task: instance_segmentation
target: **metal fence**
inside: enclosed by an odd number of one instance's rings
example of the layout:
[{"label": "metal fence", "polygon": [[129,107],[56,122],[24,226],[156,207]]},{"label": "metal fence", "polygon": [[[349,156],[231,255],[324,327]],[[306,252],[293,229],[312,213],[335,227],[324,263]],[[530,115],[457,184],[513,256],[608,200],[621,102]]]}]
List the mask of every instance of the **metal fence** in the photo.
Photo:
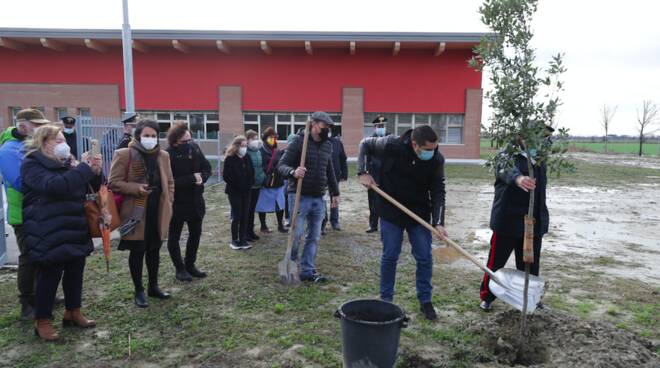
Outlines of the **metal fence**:
[{"label": "metal fence", "polygon": [[[5,223],[5,217],[6,211],[4,203],[5,203],[4,197],[5,195],[4,184],[0,184],[0,190],[3,192],[0,192],[0,211],[1,209],[0,218],[0,268],[6,263],[8,259],[7,248],[7,244],[6,240],[8,236],[6,232]],[[1,175],[0,177],[0,183],[3,183]]]}]

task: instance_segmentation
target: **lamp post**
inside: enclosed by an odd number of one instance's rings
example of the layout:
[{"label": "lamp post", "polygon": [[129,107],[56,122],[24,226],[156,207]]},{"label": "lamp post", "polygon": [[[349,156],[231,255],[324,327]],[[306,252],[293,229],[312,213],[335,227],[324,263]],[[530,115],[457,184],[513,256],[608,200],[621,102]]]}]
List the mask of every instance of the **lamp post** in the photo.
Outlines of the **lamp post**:
[{"label": "lamp post", "polygon": [[122,38],[123,56],[124,78],[125,106],[125,116],[135,113],[134,96],[133,71],[132,54],[132,37],[128,14],[128,0],[122,0],[123,4],[123,15]]}]

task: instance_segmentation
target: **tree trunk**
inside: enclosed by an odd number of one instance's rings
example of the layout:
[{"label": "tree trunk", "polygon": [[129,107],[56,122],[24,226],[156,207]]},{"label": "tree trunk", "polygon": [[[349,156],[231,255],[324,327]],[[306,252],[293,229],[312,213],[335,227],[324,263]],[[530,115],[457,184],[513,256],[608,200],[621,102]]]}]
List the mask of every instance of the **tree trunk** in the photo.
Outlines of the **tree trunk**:
[{"label": "tree trunk", "polygon": [[605,152],[607,155],[608,151],[608,134],[606,130],[605,141]]},{"label": "tree trunk", "polygon": [[639,141],[639,151],[638,156],[641,157],[643,152],[643,140],[644,136],[643,132],[644,131],[640,132]]},{"label": "tree trunk", "polygon": [[[525,262],[525,276],[523,298],[523,307],[521,317],[520,329],[521,347],[526,327],[526,311],[528,303],[528,295],[529,277],[531,265],[533,262],[533,242],[531,247],[532,257],[531,263],[529,260],[525,261],[525,256],[527,251],[525,248],[525,244],[528,240],[524,240],[523,251],[523,259]],[[529,204],[527,218],[534,222],[535,190],[530,190]],[[534,166],[528,153],[527,164],[530,178],[535,179]],[[528,227],[526,223],[525,228],[525,239],[528,235]],[[532,224],[532,235],[534,227]]]}]

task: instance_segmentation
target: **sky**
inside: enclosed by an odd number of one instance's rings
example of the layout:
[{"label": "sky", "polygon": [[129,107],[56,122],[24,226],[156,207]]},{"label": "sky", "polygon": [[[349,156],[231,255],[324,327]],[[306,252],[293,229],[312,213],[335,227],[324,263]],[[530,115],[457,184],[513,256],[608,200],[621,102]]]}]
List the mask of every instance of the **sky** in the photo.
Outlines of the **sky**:
[{"label": "sky", "polygon": [[[660,105],[660,27],[657,17],[660,12],[660,2],[653,0],[601,1],[593,0],[541,0],[533,22],[535,36],[533,40],[539,66],[547,65],[550,56],[559,52],[565,53],[565,64],[568,70],[563,77],[566,89],[560,96],[563,102],[556,125],[569,128],[573,135],[603,135],[599,112],[604,104],[618,107],[609,134],[637,134],[637,112],[645,98]],[[488,32],[481,22],[478,12],[481,0],[408,0],[404,1],[340,0],[325,1],[255,0],[226,1],[222,0],[129,0],[130,21],[132,29],[262,30],[441,32]],[[1,0],[0,27],[120,29],[122,22],[121,0]],[[483,121],[487,124],[490,113],[485,100]],[[484,88],[489,89],[488,75],[484,74]]]}]

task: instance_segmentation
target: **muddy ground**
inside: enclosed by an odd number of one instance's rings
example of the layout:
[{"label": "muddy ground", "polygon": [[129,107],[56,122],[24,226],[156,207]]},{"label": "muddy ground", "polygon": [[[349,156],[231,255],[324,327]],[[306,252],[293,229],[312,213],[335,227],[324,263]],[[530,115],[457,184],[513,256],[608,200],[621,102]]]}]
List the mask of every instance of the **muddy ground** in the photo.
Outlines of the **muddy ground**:
[{"label": "muddy ground", "polygon": [[[324,286],[304,285],[290,290],[277,284],[277,264],[284,253],[286,235],[266,234],[248,252],[231,251],[228,246],[228,203],[220,185],[207,190],[208,208],[199,260],[200,267],[209,271],[209,278],[188,284],[175,281],[166,249],[161,252],[161,286],[173,294],[173,299],[163,302],[152,301],[148,310],[137,310],[132,303],[132,290],[124,252],[113,251],[109,275],[98,252],[88,259],[83,303],[88,314],[99,321],[97,329],[85,331],[64,330],[62,343],[44,344],[34,338],[29,323],[17,321],[18,309],[15,300],[15,272],[0,272],[0,366],[24,367],[45,366],[149,367],[162,366],[216,367],[339,367],[342,363],[339,324],[332,314],[345,300],[378,296],[380,244],[378,236],[365,234],[367,211],[366,194],[353,178],[342,184],[341,232],[330,231],[322,240],[317,264],[332,281]],[[578,160],[578,173],[551,180],[548,199],[551,216],[551,231],[544,239],[541,272],[547,281],[546,308],[530,318],[530,346],[540,347],[525,356],[535,357],[533,361],[522,361],[513,354],[518,313],[498,301],[492,313],[486,314],[477,309],[480,270],[449,252],[434,266],[434,302],[440,318],[436,324],[420,319],[414,288],[414,261],[406,244],[400,260],[395,300],[411,317],[410,326],[402,331],[398,367],[506,367],[518,361],[541,367],[581,366],[600,367],[659,366],[660,327],[660,213],[656,201],[660,200],[660,170]],[[489,241],[488,219],[492,197],[492,175],[479,166],[447,166],[447,229],[452,237],[484,261]],[[56,309],[56,321],[63,311]]]}]

